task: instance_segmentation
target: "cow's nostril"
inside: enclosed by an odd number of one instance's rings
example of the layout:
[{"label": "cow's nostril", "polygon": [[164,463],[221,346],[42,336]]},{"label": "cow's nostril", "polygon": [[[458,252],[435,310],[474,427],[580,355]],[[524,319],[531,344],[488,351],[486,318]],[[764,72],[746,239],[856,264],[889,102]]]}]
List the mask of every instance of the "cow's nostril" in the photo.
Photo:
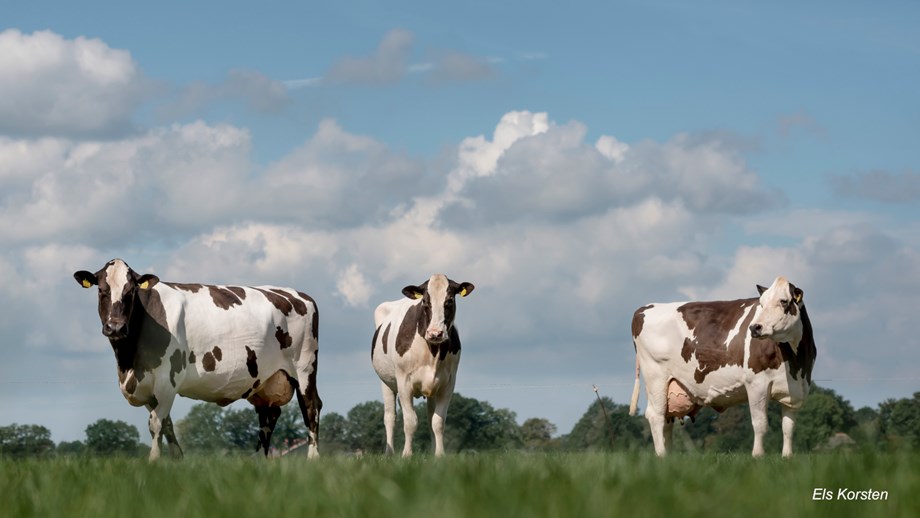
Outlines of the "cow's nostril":
[{"label": "cow's nostril", "polygon": [[752,335],[757,336],[761,334],[762,330],[763,329],[761,324],[753,324],[750,326],[750,330],[752,334]]}]

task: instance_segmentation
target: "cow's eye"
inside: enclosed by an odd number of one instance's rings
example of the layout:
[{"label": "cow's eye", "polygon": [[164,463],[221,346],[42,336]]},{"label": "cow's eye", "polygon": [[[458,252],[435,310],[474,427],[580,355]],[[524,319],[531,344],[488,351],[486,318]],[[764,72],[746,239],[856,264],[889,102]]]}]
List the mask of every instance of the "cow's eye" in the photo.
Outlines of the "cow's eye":
[{"label": "cow's eye", "polygon": [[790,301],[787,299],[782,299],[780,302],[782,306],[788,306]]}]

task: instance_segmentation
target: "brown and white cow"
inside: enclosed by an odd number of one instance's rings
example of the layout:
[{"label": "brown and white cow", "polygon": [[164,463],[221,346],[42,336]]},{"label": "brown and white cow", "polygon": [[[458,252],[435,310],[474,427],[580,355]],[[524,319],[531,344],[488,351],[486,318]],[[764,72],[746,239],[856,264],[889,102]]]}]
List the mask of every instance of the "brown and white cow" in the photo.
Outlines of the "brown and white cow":
[{"label": "brown and white cow", "polygon": [[427,397],[428,416],[435,441],[435,456],[444,455],[443,431],[449,404],[454,390],[461,349],[460,337],[454,324],[456,310],[455,295],[466,297],[474,290],[472,283],[457,283],[440,274],[436,274],[419,286],[406,286],[402,291],[406,298],[380,304],[374,313],[376,330],[373,336],[371,354],[373,366],[381,380],[385,411],[384,418],[388,454],[393,452],[393,434],[396,416],[395,406],[397,394],[403,414],[405,438],[403,457],[412,455],[412,438],[417,426],[417,418],[413,404],[413,397]]},{"label": "brown and white cow", "polygon": [[296,394],[310,440],[308,456],[317,456],[318,421],[322,403],[316,389],[318,342],[318,313],[314,299],[290,288],[224,286],[159,282],[156,275],[135,273],[122,259],[112,259],[98,272],[78,271],[73,276],[83,288],[98,286],[98,308],[103,333],[109,340],[115,354],[120,388],[125,398],[134,406],[145,406],[150,412],[149,425],[152,441],[150,461],[159,457],[161,437],[165,436],[174,455],[182,456],[169,415],[176,395],[227,405],[239,399],[246,399],[254,405],[260,422],[259,444],[267,455],[272,433],[283,406]]},{"label": "brown and white cow", "polygon": [[763,437],[767,428],[767,403],[771,398],[782,404],[783,456],[792,456],[792,440],[796,414],[808,394],[816,352],[812,329],[803,301],[803,291],[779,276],[769,288],[757,286],[761,297],[730,301],[651,304],[638,309],[632,318],[632,332],[636,353],[636,380],[630,406],[630,415],[635,415],[639,392],[640,366],[645,381],[648,403],[645,414],[649,423],[656,453],[662,457],[669,449],[674,418],[693,417],[700,408],[709,406],[719,411],[739,403],[749,402],[754,433],[753,456],[763,456]]}]

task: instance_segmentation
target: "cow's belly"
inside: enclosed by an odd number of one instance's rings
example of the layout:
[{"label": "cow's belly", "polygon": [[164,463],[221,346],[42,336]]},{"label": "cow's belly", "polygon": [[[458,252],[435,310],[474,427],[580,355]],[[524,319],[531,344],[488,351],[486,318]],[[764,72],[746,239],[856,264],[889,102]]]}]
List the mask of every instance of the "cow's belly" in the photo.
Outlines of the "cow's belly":
[{"label": "cow's belly", "polygon": [[213,350],[197,354],[195,363],[187,366],[186,374],[178,390],[179,395],[190,398],[222,404],[228,404],[239,399],[245,399],[263,389],[265,384],[280,370],[291,376],[297,376],[291,355],[278,349],[274,351],[271,345],[257,349],[250,348],[248,352],[245,347],[222,351],[220,360],[216,359]]},{"label": "cow's belly", "polygon": [[408,386],[412,392],[413,397],[430,397],[438,393],[451,382],[455,370],[450,369],[446,362],[439,365],[426,365],[415,370],[409,377]]}]

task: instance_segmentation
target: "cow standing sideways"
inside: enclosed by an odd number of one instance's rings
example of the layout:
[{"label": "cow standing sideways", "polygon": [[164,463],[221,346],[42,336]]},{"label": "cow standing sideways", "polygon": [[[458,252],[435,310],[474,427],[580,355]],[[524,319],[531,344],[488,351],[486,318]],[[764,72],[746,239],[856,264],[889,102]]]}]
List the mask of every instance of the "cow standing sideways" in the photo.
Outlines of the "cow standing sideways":
[{"label": "cow standing sideways", "polygon": [[283,406],[296,394],[309,436],[308,456],[317,456],[318,420],[322,404],[316,389],[318,342],[318,308],[311,297],[295,290],[268,286],[248,287],[166,283],[151,274],[139,275],[120,259],[112,259],[99,272],[78,271],[73,276],[83,288],[98,286],[99,310],[103,335],[108,338],[115,353],[120,390],[131,405],[147,407],[150,413],[149,425],[152,441],[150,460],[159,458],[161,437],[165,436],[174,455],[182,456],[169,415],[176,394],[225,406],[239,399],[246,399],[254,405],[260,422],[259,443],[267,455],[272,433]]},{"label": "cow standing sideways", "polygon": [[795,416],[808,394],[816,352],[812,329],[803,301],[803,291],[779,276],[769,288],[757,286],[761,297],[730,301],[651,304],[638,309],[633,316],[632,332],[636,353],[636,380],[630,406],[630,415],[635,415],[639,392],[640,366],[645,381],[648,403],[645,414],[649,423],[656,453],[662,457],[669,449],[674,418],[693,417],[702,406],[710,406],[720,412],[732,405],[749,402],[754,433],[753,457],[763,456],[763,438],[767,428],[767,403],[771,398],[782,404],[783,457],[791,456]]},{"label": "cow standing sideways", "polygon": [[405,440],[402,456],[412,455],[412,438],[417,426],[417,418],[413,405],[413,397],[426,397],[428,417],[435,441],[435,456],[444,455],[443,432],[448,408],[454,389],[461,348],[459,334],[453,324],[456,312],[455,295],[465,297],[473,291],[474,284],[455,282],[438,273],[419,286],[407,286],[401,291],[407,298],[380,304],[374,313],[376,330],[373,336],[371,354],[373,367],[382,381],[382,390],[385,410],[384,419],[388,454],[393,452],[393,435],[396,417],[395,403],[397,394],[403,412]]}]

